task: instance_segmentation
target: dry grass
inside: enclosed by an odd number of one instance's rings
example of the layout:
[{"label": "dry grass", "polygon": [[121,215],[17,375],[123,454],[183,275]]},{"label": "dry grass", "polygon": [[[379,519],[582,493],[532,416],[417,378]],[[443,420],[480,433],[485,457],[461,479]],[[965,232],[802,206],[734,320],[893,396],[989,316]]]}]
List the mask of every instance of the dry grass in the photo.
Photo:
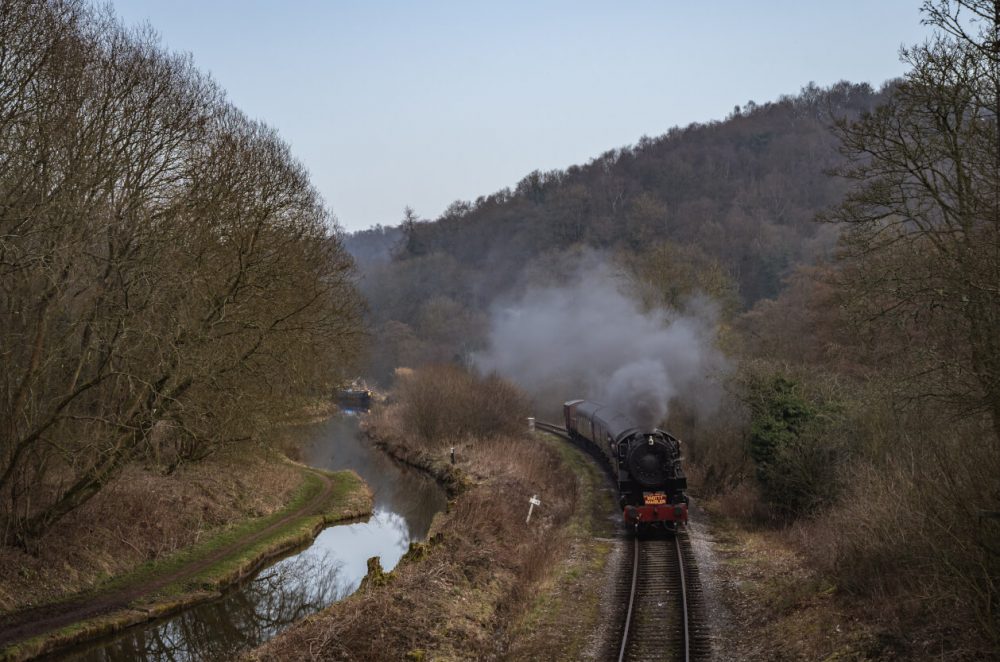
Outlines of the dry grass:
[{"label": "dry grass", "polygon": [[[838,614],[852,613],[872,626],[863,651],[872,658],[963,660],[994,658],[1000,650],[1000,519],[989,515],[1000,510],[1000,458],[988,422],[971,417],[957,421],[931,406],[910,407],[894,404],[881,393],[860,393],[858,408],[851,411],[856,439],[851,462],[845,465],[839,481],[844,490],[834,504],[806,519],[788,522],[770,516],[751,479],[712,498],[714,511],[728,518],[741,535],[760,535],[760,539],[797,552],[800,566],[831,586],[836,599],[802,607],[813,613],[827,609],[832,620]],[[829,636],[818,631],[803,630],[800,638]]]},{"label": "dry grass", "polygon": [[609,538],[615,534],[615,526],[608,515],[617,511],[614,491],[602,470],[588,455],[558,438],[548,440],[563,458],[565,467],[575,473],[577,480],[577,506],[573,519],[551,540],[559,550],[539,568],[546,570],[525,601],[528,608],[520,608],[511,626],[504,629],[507,638],[502,659],[517,662],[524,660],[546,660],[565,662],[601,659],[613,607],[608,599],[608,587],[614,584],[617,566],[611,559],[616,544]]},{"label": "dry grass", "polygon": [[[434,659],[486,659],[498,653],[495,634],[530,597],[533,586],[560,550],[558,536],[552,534],[567,520],[576,495],[572,481],[549,480],[548,485],[520,478],[519,473],[542,475],[537,465],[550,466],[557,463],[551,451],[528,439],[501,439],[497,451],[477,450],[463,459],[462,465],[483,477],[456,500],[446,515],[438,517],[430,535],[438,543],[430,546],[420,563],[402,563],[387,586],[366,589],[284,634],[254,654],[259,660],[322,659],[384,660],[421,659],[420,654],[433,655]],[[543,506],[534,512],[530,525],[524,524],[530,495],[539,493]]]},{"label": "dry grass", "polygon": [[[419,562],[402,562],[385,586],[368,587],[287,632],[252,654],[256,660],[320,659],[383,660],[413,659],[460,660],[495,658],[503,653],[504,639],[499,634],[530,603],[539,581],[563,551],[561,530],[573,513],[578,500],[575,474],[564,466],[557,452],[533,437],[501,434],[474,436],[465,428],[458,444],[458,469],[465,477],[465,488],[433,525],[430,538],[435,542],[424,549]],[[455,437],[451,434],[425,436],[413,426],[411,397],[419,391],[403,389],[394,404],[374,413],[368,423],[369,434],[381,437],[382,443],[414,463],[424,463],[437,475],[446,475],[448,445]],[[497,388],[497,381],[472,379],[464,382],[472,391],[463,402],[473,402]],[[503,405],[514,421],[522,417],[517,397]],[[528,498],[537,494],[542,503],[526,525]],[[435,373],[449,384],[457,383],[452,371]],[[473,421],[475,412],[466,412],[464,420]],[[502,406],[488,416],[503,414]],[[420,407],[430,406],[420,395]]]},{"label": "dry grass", "polygon": [[906,642],[907,648],[944,659],[977,659],[1000,652],[1000,520],[984,515],[1000,508],[1000,458],[990,445],[965,436],[933,436],[933,443],[922,442],[908,453],[902,448],[881,463],[859,462],[853,468],[855,478],[841,508],[834,509],[822,518],[796,526],[791,533],[816,565],[847,594],[873,600],[895,639]]},{"label": "dry grass", "polygon": [[249,453],[244,449],[220,454],[198,464],[184,465],[169,477],[138,466],[130,467],[83,507],[69,514],[40,543],[36,557],[11,547],[0,547],[0,613],[50,601],[86,589],[111,576],[123,574],[148,561],[155,560],[199,542],[226,525],[246,518],[269,514],[284,506],[301,481],[301,472],[264,449]]},{"label": "dry grass", "polygon": [[727,518],[716,512],[713,523],[712,547],[719,562],[714,571],[713,581],[732,618],[731,625],[715,633],[722,659],[744,662],[770,662],[774,660],[835,660],[872,661],[886,659],[879,653],[878,642],[858,605],[838,598],[828,580],[809,564],[796,545],[780,531],[762,528],[748,530],[742,521]]},{"label": "dry grass", "polygon": [[731,489],[716,496],[713,501],[715,511],[727,517],[740,522],[745,526],[749,528],[771,521],[766,508],[755,486],[749,481],[744,481]]}]

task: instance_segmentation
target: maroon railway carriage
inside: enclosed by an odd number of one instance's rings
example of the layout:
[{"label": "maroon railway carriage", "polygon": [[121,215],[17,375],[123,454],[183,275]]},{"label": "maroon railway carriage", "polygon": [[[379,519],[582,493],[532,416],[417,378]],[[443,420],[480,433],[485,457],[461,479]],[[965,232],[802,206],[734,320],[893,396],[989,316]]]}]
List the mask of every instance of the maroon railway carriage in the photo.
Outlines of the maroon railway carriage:
[{"label": "maroon railway carriage", "polygon": [[637,531],[657,528],[672,529],[688,520],[688,500],[684,492],[687,484],[681,464],[680,441],[660,429],[644,430],[623,413],[598,403],[582,400],[574,400],[564,403],[565,426],[570,435],[579,442],[594,446],[606,457],[617,480],[624,520]]}]

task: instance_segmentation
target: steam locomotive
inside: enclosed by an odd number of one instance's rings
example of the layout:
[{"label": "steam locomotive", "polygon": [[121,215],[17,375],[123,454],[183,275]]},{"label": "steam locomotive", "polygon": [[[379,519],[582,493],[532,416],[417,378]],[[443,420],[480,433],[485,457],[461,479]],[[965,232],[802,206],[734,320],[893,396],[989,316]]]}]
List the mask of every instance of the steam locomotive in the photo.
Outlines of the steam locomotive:
[{"label": "steam locomotive", "polygon": [[566,429],[575,441],[592,451],[597,451],[606,459],[617,482],[624,521],[638,533],[657,529],[676,530],[678,525],[688,521],[688,500],[685,494],[687,483],[681,464],[680,441],[661,429],[644,429],[623,413],[598,403],[582,400],[573,400],[563,404]]}]

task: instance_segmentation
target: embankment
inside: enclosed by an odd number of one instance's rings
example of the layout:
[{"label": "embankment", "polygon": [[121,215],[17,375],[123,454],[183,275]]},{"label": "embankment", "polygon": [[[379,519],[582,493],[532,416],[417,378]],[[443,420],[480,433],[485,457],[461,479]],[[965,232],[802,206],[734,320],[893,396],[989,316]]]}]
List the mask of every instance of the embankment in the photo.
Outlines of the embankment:
[{"label": "embankment", "polygon": [[[133,566],[101,581],[92,567],[81,563],[84,588],[71,593],[68,589],[74,583],[47,582],[48,591],[34,604],[7,611],[0,618],[0,659],[25,659],[176,612],[195,603],[216,597],[224,588],[244,578],[270,560],[308,541],[329,523],[363,516],[371,512],[371,493],[354,472],[331,473],[306,467],[269,453],[267,457],[219,459],[191,470],[194,474],[163,483],[148,475],[145,484],[162,488],[166,493],[147,494],[145,506],[128,500],[121,502],[122,514],[105,524],[105,533],[113,532],[120,542],[130,542],[126,535],[136,533],[129,547],[132,553],[119,556],[104,548],[99,557],[114,567]],[[174,553],[158,555],[142,564],[133,562],[147,544],[153,544],[164,531],[198,518],[196,512],[217,499],[225,504],[217,507],[226,520],[221,526],[196,528],[187,536],[188,547],[177,544]],[[271,512],[238,517],[249,501]],[[82,549],[91,538],[83,535],[82,540],[68,540],[69,549]],[[141,511],[146,517],[130,520],[126,518],[130,504]],[[161,518],[152,532],[143,535],[156,516]],[[143,499],[143,492],[130,492],[133,499]],[[135,484],[118,488],[128,495]],[[96,503],[98,512],[107,504]],[[4,591],[14,592],[8,584]]]},{"label": "embankment", "polygon": [[[609,558],[612,504],[601,471],[578,450],[555,438],[539,435],[470,438],[456,446],[456,465],[450,464],[450,444],[430,445],[410,441],[390,415],[374,416],[368,431],[377,445],[401,461],[433,474],[453,496],[447,512],[437,515],[427,543],[415,544],[391,574],[374,573],[356,594],[292,628],[248,656],[255,660],[287,660],[314,657],[374,660],[479,659],[500,655],[515,659],[577,659],[595,655],[594,633],[600,619],[599,596]],[[530,496],[535,495],[542,501],[526,523]]]}]

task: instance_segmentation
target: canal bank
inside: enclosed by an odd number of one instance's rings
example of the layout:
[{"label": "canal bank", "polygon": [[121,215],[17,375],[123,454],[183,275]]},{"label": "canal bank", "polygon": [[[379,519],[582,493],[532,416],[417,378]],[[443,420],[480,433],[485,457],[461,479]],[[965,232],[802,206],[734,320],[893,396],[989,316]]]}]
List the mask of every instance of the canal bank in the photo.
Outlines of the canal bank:
[{"label": "canal bank", "polygon": [[[535,597],[567,550],[574,513],[592,498],[583,488],[575,468],[590,465],[569,463],[556,445],[527,434],[491,434],[421,440],[415,438],[396,403],[379,409],[367,419],[367,433],[388,451],[436,476],[442,483],[460,486],[445,513],[434,519],[429,543],[416,546],[392,572],[311,618],[302,621],[242,658],[262,662],[308,659],[410,660],[498,658],[511,643],[506,639],[512,627],[520,628],[522,614],[536,609]],[[527,517],[530,504],[536,504],[532,517]],[[567,600],[567,611],[573,614],[573,604]],[[455,465],[451,460],[451,447],[455,447]],[[515,410],[512,420],[523,420]]]},{"label": "canal bank", "polygon": [[327,524],[361,517],[371,510],[371,495],[357,474],[349,472],[330,472],[295,464],[301,475],[301,484],[286,507],[266,517],[252,519],[232,527],[195,546],[156,562],[149,563],[128,574],[115,578],[91,590],[57,602],[44,604],[5,615],[0,621],[0,660],[22,660],[57,651],[94,638],[173,613],[217,596],[227,587],[239,581],[272,559],[309,539]]},{"label": "canal bank", "polygon": [[304,464],[326,471],[349,471],[363,479],[372,495],[371,516],[365,520],[325,528],[316,538],[224,594],[167,618],[126,630],[113,637],[93,642],[71,652],[70,660],[203,660],[224,658],[263,643],[292,624],[355,592],[367,570],[367,558],[378,556],[384,569],[392,569],[414,541],[424,539],[435,514],[446,507],[445,494],[431,479],[393,461],[359,437],[356,417],[338,416],[325,421],[289,429],[286,433],[298,439],[298,455]]}]

